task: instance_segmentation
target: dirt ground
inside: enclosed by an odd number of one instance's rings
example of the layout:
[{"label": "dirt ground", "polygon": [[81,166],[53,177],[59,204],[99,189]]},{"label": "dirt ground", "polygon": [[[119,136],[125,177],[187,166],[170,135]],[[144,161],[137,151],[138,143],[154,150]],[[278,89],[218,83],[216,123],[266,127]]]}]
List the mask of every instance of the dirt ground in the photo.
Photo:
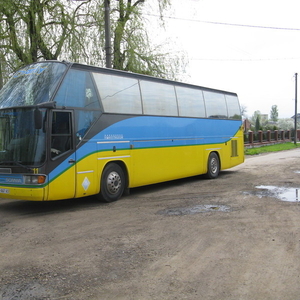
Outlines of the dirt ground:
[{"label": "dirt ground", "polygon": [[[0,300],[35,299],[68,299],[72,300],[115,299],[150,300],[175,299],[236,299],[291,300],[300,299],[300,206],[296,198],[300,182],[300,149],[287,151],[247,158],[244,164],[222,172],[217,180],[207,180],[200,176],[132,190],[131,194],[114,203],[108,204],[99,203],[91,198],[46,203],[9,200],[0,200]],[[279,193],[256,188],[261,185],[291,188],[290,201],[283,201],[277,198]]]}]

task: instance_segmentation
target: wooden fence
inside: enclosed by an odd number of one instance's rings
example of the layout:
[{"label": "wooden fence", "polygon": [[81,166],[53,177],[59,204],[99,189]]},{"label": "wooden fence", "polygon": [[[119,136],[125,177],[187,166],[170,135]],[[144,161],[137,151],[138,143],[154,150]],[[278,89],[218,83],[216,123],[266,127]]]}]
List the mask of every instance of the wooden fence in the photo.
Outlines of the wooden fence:
[{"label": "wooden fence", "polygon": [[[268,145],[292,141],[292,131],[290,130],[275,130],[273,131],[270,130],[266,131],[256,131],[258,132],[249,131],[246,133],[244,133],[244,143],[245,147],[251,147],[263,145]],[[299,139],[299,130],[297,136]]]}]

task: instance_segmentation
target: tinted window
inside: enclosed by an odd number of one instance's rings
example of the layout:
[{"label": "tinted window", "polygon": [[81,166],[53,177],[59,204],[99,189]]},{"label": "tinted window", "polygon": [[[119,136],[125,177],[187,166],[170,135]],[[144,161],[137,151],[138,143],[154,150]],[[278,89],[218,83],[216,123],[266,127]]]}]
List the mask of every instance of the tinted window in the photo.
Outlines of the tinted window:
[{"label": "tinted window", "polygon": [[71,149],[72,136],[71,131],[71,113],[69,112],[53,112],[52,120],[52,124],[51,149],[51,157],[53,158]]},{"label": "tinted window", "polygon": [[154,82],[140,81],[141,88],[142,94],[143,106],[144,114],[153,115],[177,116],[178,114],[176,98],[174,87],[171,85],[163,84]]},{"label": "tinted window", "polygon": [[227,109],[225,98],[224,94],[213,92],[203,91],[206,109],[207,117],[210,118],[228,118]]},{"label": "tinted window", "polygon": [[91,126],[99,117],[101,113],[99,110],[96,110],[79,109],[75,110],[75,115],[76,121],[75,123],[76,141],[77,144],[83,139],[88,130]]},{"label": "tinted window", "polygon": [[185,88],[183,87],[176,87],[177,101],[178,99],[179,114],[180,116],[191,117],[206,117],[205,110],[204,102],[203,98],[203,94],[201,90]]},{"label": "tinted window", "polygon": [[66,77],[55,98],[55,100],[59,106],[74,107],[78,107],[90,109],[100,109],[100,104],[94,87],[89,73],[84,71],[77,70],[71,69],[66,76]]},{"label": "tinted window", "polygon": [[[14,162],[18,162],[22,164],[30,165],[42,163],[45,159],[46,134],[44,128],[36,129],[34,125],[34,109],[22,108],[24,109],[9,109],[0,111],[0,161],[4,164],[10,164]],[[41,108],[42,117],[44,121],[46,117],[46,111]]]},{"label": "tinted window", "polygon": [[226,99],[228,111],[228,115],[230,119],[241,119],[241,115],[239,103],[237,96],[229,95],[225,95]]},{"label": "tinted window", "polygon": [[98,73],[94,73],[93,75],[99,92],[103,107],[105,112],[115,113],[142,114],[142,110],[140,94],[138,80],[130,78],[123,77],[104,74]]}]

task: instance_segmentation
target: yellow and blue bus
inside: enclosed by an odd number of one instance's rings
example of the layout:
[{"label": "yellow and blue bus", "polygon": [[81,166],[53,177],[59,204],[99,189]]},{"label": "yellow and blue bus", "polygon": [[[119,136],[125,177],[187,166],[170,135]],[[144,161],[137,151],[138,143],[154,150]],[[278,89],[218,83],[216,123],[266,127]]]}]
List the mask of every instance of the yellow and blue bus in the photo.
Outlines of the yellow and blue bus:
[{"label": "yellow and blue bus", "polygon": [[0,92],[0,198],[39,201],[68,199],[94,195],[100,199],[109,202],[119,199],[125,190],[136,187],[202,174],[206,174],[208,178],[216,178],[221,170],[236,166],[244,161],[244,151],[243,132],[239,102],[236,94],[228,92],[121,71],[84,65],[76,63],[53,61],[46,61],[32,64],[17,71]]}]

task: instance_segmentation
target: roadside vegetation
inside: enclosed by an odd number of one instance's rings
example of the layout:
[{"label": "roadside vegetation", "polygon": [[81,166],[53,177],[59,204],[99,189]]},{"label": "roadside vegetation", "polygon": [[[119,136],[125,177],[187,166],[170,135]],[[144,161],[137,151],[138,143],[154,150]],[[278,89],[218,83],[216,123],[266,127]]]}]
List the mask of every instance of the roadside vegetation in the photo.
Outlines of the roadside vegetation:
[{"label": "roadside vegetation", "polygon": [[265,146],[250,148],[245,148],[245,155],[257,155],[262,153],[273,152],[281,151],[286,150],[294,149],[300,147],[300,144],[295,144],[291,142],[286,142],[288,143],[283,143]]}]

